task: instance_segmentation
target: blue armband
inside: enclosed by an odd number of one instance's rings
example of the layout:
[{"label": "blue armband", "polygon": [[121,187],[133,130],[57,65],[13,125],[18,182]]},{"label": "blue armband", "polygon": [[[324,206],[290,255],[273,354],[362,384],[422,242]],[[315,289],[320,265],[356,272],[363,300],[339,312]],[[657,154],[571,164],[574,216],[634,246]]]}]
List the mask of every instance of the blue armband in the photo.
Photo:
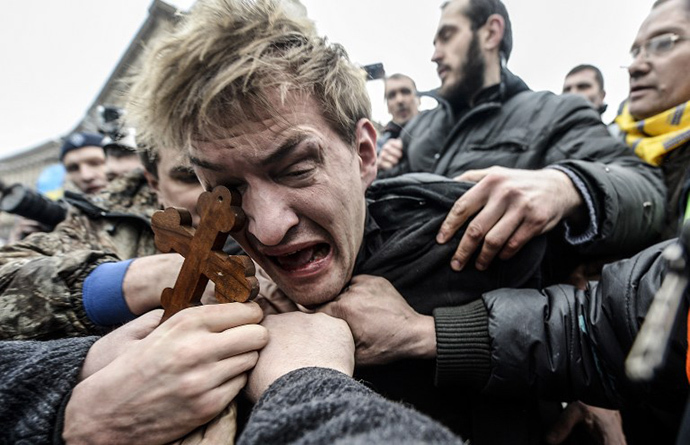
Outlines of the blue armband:
[{"label": "blue armband", "polygon": [[136,318],[127,305],[123,295],[122,286],[125,274],[133,259],[123,261],[104,263],[95,268],[85,279],[83,285],[83,294],[82,299],[86,314],[93,323],[100,326],[109,326],[121,324]]}]

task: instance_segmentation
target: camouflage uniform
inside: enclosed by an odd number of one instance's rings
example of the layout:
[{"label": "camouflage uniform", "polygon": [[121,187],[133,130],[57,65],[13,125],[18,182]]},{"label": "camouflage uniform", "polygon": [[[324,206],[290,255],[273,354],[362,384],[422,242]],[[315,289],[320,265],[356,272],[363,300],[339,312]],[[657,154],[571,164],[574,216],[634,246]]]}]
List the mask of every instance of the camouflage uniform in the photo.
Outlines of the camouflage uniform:
[{"label": "camouflage uniform", "polygon": [[0,339],[47,339],[98,334],[103,332],[87,318],[82,302],[82,286],[86,277],[100,264],[155,254],[156,250],[150,225],[150,217],[159,206],[155,195],[148,186],[142,172],[136,172],[114,181],[99,195],[87,198],[82,195],[68,194],[65,199],[71,204],[67,218],[50,233],[35,233],[21,242],[0,248]]}]

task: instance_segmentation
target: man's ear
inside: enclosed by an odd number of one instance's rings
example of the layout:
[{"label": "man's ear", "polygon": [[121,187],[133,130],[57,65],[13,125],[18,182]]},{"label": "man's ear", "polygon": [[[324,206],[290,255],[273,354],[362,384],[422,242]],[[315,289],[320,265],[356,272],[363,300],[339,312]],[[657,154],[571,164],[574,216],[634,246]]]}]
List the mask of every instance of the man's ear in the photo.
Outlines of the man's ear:
[{"label": "man's ear", "polygon": [[498,14],[491,14],[488,18],[483,28],[485,28],[483,43],[486,50],[498,52],[505,32],[505,22],[503,17]]},{"label": "man's ear", "polygon": [[377,133],[372,123],[367,119],[362,119],[357,123],[356,130],[356,148],[360,166],[360,175],[365,190],[373,182],[376,177],[376,143]]}]

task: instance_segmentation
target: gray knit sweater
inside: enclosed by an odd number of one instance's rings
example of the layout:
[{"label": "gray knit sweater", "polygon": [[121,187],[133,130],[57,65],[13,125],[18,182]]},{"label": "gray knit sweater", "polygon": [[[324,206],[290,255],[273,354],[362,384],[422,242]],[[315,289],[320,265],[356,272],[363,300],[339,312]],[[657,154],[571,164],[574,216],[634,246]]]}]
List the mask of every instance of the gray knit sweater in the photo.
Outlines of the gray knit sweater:
[{"label": "gray knit sweater", "polygon": [[72,389],[76,385],[79,372],[89,349],[98,337],[85,337],[48,341],[0,341],[0,444],[27,444],[35,445],[61,443],[62,421],[62,409]]},{"label": "gray knit sweater", "polygon": [[321,368],[303,368],[285,375],[272,384],[255,406],[247,425],[239,439],[238,445],[261,444],[368,444],[388,443],[463,444],[462,440],[447,429],[424,415],[405,406],[383,398],[349,376],[333,370]]}]

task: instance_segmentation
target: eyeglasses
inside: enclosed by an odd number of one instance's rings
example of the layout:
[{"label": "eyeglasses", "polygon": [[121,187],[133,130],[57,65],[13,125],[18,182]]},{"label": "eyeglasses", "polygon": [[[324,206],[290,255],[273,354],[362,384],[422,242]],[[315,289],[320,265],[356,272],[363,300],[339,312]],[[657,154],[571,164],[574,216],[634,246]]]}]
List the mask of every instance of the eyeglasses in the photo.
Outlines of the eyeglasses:
[{"label": "eyeglasses", "polygon": [[667,33],[652,38],[648,40],[641,45],[633,47],[630,51],[631,60],[636,60],[644,49],[645,59],[651,56],[660,56],[669,53],[675,46],[676,42],[690,40],[690,37],[686,37],[673,33]]}]

